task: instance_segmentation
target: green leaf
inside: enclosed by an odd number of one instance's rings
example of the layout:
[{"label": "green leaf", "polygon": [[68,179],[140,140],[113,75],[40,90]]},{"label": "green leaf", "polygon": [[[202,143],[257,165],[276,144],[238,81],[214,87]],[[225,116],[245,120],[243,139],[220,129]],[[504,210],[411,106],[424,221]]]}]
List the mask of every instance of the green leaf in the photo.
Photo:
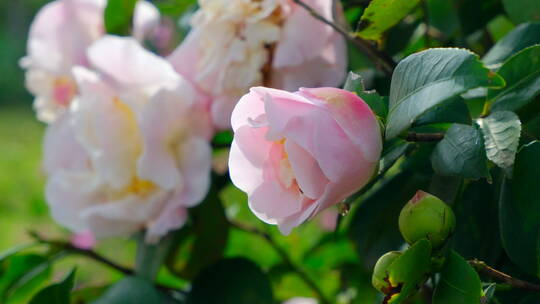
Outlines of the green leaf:
[{"label": "green leaf", "polygon": [[394,295],[389,295],[387,298],[389,304],[396,304],[401,303],[414,293],[427,277],[431,267],[431,246],[429,240],[423,239],[418,241],[409,248],[389,266],[389,275],[388,279],[391,285],[399,288],[399,292]]},{"label": "green leaf", "polygon": [[268,278],[257,265],[247,259],[239,258],[223,259],[205,270],[193,281],[191,290],[187,297],[187,304],[213,303],[228,304],[270,304],[274,303],[272,292],[271,284]]},{"label": "green leaf", "polygon": [[492,65],[501,63],[519,51],[527,47],[540,43],[540,23],[527,23],[517,26],[516,28],[495,44],[483,58],[483,62],[487,65]]},{"label": "green leaf", "polygon": [[30,304],[41,304],[45,303],[54,304],[70,304],[70,293],[73,288],[76,269],[72,269],[68,275],[61,282],[51,285],[40,291],[34,296],[30,302]]},{"label": "green leaf", "polygon": [[162,296],[154,286],[147,280],[137,277],[126,277],[109,288],[102,297],[91,303],[94,304],[139,304],[158,303],[162,303]]},{"label": "green leaf", "polygon": [[508,14],[512,20],[516,23],[520,23],[530,21],[540,21],[540,6],[537,0],[502,0],[505,9]]},{"label": "green leaf", "polygon": [[400,62],[396,68],[392,77],[390,96],[390,105],[386,129],[386,137],[390,139],[405,131],[418,117],[432,108],[458,95],[476,87],[493,86],[504,86],[504,81],[501,77],[484,67],[475,54],[463,49],[441,48],[439,49],[431,49],[411,55]]},{"label": "green leaf", "polygon": [[29,296],[42,286],[43,283],[50,277],[51,271],[51,264],[47,257],[35,254],[26,254],[24,255],[15,255],[3,261],[0,279],[0,302],[4,303],[7,299],[14,300],[25,298]]},{"label": "green leaf", "polygon": [[540,45],[536,45],[527,48],[514,55],[504,63],[497,72],[506,80],[507,86],[502,89],[492,89],[488,90],[488,99],[492,100],[491,110],[495,111],[508,110],[513,111],[518,109],[530,102],[536,96],[540,93]]},{"label": "green leaf", "polygon": [[388,110],[387,100],[382,97],[374,90],[370,91],[366,91],[364,86],[362,77],[358,74],[350,71],[344,86],[344,89],[355,93],[366,102],[373,112],[378,116],[382,118],[386,117]]},{"label": "green leaf", "polygon": [[536,304],[540,303],[540,295],[531,295],[529,296],[519,303],[520,304]]},{"label": "green leaf", "polygon": [[[223,257],[224,251],[226,247],[229,233],[229,224],[221,201],[215,190],[212,189],[205,200],[198,206],[189,210],[193,221],[193,242],[190,247],[186,246],[189,254],[188,258],[182,258],[181,254],[183,249],[180,243],[175,244],[179,247],[172,250],[170,255],[167,259],[167,266],[173,269],[173,272],[187,279],[191,279],[198,275],[201,270],[214,263]],[[212,224],[208,226],[208,219],[212,219]]]},{"label": "green leaf", "polygon": [[384,32],[394,26],[414,9],[420,0],[410,0],[406,1],[398,0],[373,0],[365,10],[360,21],[358,35],[365,39],[380,41]]},{"label": "green leaf", "polygon": [[453,208],[457,220],[454,234],[451,240],[451,247],[462,256],[468,259],[472,259],[476,258],[484,261],[489,264],[495,263],[500,256],[502,248],[499,234],[498,211],[498,198],[495,185],[483,180],[467,183],[460,200],[454,203]]},{"label": "green leaf", "polygon": [[460,29],[461,35],[465,36],[478,30],[485,28],[486,24],[497,15],[501,13],[502,7],[500,0],[484,0],[480,3],[476,0],[454,0],[450,3],[457,8],[461,26]]},{"label": "green leaf", "polygon": [[477,273],[460,255],[453,251],[452,251],[446,259],[445,263],[441,272],[441,277],[435,289],[433,297],[433,304],[454,304],[458,303],[463,304],[476,304],[480,303],[480,299],[482,292],[481,282]]},{"label": "green leaf", "polygon": [[413,126],[418,126],[431,124],[442,123],[456,123],[469,124],[471,121],[469,111],[467,106],[464,101],[459,95],[429,110],[425,113],[423,115],[419,116]]},{"label": "green leaf", "polygon": [[515,155],[517,151],[521,130],[521,123],[518,117],[515,113],[507,111],[499,111],[493,113],[487,117],[478,119],[478,123],[482,131],[484,139],[486,151],[488,159],[500,167],[506,170],[510,173],[515,159]]},{"label": "green leaf", "polygon": [[379,167],[378,174],[382,174],[392,167],[396,161],[409,151],[410,151],[413,146],[413,144],[401,140],[397,140],[395,144],[389,148],[387,152],[381,158],[379,162]]},{"label": "green leaf", "polygon": [[538,220],[540,212],[540,188],[538,185],[538,178],[540,175],[540,142],[533,142],[521,149],[516,158],[513,177],[511,180],[505,180],[502,187],[500,203],[499,218],[501,230],[501,234],[503,246],[510,259],[524,271],[540,277],[540,221]]},{"label": "green leaf", "polygon": [[476,179],[489,176],[486,157],[481,132],[476,128],[468,125],[454,124],[448,130],[443,139],[437,145],[432,155],[431,160],[433,168],[438,174],[445,175],[460,176],[465,178]]},{"label": "green leaf", "polygon": [[133,22],[133,18],[137,0],[109,0],[105,9],[104,14],[105,29],[108,34],[113,34],[117,35],[126,36],[130,35],[132,27]]}]

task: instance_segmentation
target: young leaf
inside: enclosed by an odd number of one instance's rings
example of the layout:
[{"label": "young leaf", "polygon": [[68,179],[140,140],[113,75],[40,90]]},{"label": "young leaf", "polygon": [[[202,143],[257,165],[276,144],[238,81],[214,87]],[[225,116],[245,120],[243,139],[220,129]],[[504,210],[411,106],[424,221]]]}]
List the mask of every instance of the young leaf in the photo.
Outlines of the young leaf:
[{"label": "young leaf", "polygon": [[414,9],[419,2],[419,0],[410,0],[406,1],[394,0],[373,0],[365,10],[361,18],[359,26],[359,36],[365,39],[380,41],[383,33],[398,23],[402,19],[410,13],[412,9]]},{"label": "young leaf", "polygon": [[211,303],[230,304],[270,304],[274,303],[272,292],[271,284],[268,278],[257,265],[247,259],[239,258],[221,260],[204,271],[192,282],[192,288],[187,297],[187,304]]},{"label": "young leaf", "polygon": [[106,32],[110,34],[125,36],[129,35],[131,31],[133,20],[134,13],[137,0],[109,0],[105,9],[104,14],[104,19]]},{"label": "young leaf", "polygon": [[124,304],[126,303],[135,304],[162,303],[162,296],[156,288],[147,280],[137,277],[126,277],[109,288],[101,298],[91,304]]},{"label": "young leaf", "polygon": [[518,147],[521,129],[521,123],[518,117],[515,113],[507,111],[499,111],[493,113],[487,117],[478,119],[478,123],[483,133],[486,151],[488,159],[490,160],[500,167],[506,170],[510,173],[515,160],[515,156]]},{"label": "young leaf", "polygon": [[386,116],[388,111],[387,106],[388,102],[375,91],[366,91],[363,82],[362,78],[360,75],[350,71],[344,86],[344,89],[355,93],[366,102],[373,112],[378,116],[384,119]]},{"label": "young leaf", "polygon": [[30,304],[41,304],[45,303],[64,304],[70,304],[70,293],[73,288],[75,275],[76,270],[74,268],[61,282],[51,285],[40,291],[34,296],[30,302]]},{"label": "young leaf", "polygon": [[433,168],[436,172],[442,175],[448,175],[459,176],[471,179],[476,179],[488,176],[487,160],[486,158],[482,136],[477,128],[468,125],[454,124],[448,130],[443,139],[437,145],[432,155],[431,160]]},{"label": "young leaf", "polygon": [[519,109],[531,101],[536,96],[540,93],[540,45],[536,45],[527,48],[514,55],[504,63],[497,72],[505,79],[507,86],[502,89],[492,89],[488,90],[488,99],[492,100],[492,104],[491,109],[495,111],[507,110],[512,111]]},{"label": "young leaf", "polygon": [[26,254],[24,255],[14,255],[4,261],[5,266],[0,269],[1,273],[0,280],[0,302],[4,302],[8,299],[12,300],[17,299],[25,298],[37,291],[50,276],[51,270],[51,265],[48,258],[37,254]]},{"label": "young leaf", "polygon": [[387,299],[389,304],[397,304],[401,303],[414,293],[426,279],[431,267],[431,246],[429,240],[423,239],[418,241],[409,248],[389,266],[389,273],[388,280],[392,286],[396,286],[399,291],[396,295],[388,295]]},{"label": "young leaf", "polygon": [[411,55],[400,62],[396,68],[392,78],[390,96],[390,106],[387,120],[386,135],[388,139],[395,137],[408,128],[421,115],[432,108],[455,96],[477,87],[490,86],[499,87],[504,85],[504,80],[498,75],[485,68],[474,53],[461,49],[441,48],[439,49],[431,49]]},{"label": "young leaf", "polygon": [[540,23],[525,23],[516,27],[516,28],[495,44],[483,58],[482,61],[487,65],[492,65],[501,63],[505,61],[514,54],[527,47],[540,43]]},{"label": "young leaf", "polygon": [[505,180],[502,186],[500,201],[499,218],[501,230],[501,234],[503,246],[510,259],[524,271],[540,277],[540,223],[539,219],[540,209],[540,188],[538,185],[538,178],[540,175],[540,142],[534,142],[521,149],[516,158],[513,177],[511,180]]},{"label": "young leaf", "polygon": [[433,296],[433,304],[454,304],[458,303],[465,304],[479,304],[482,292],[481,282],[477,273],[460,255],[453,251],[452,251],[446,260],[441,273],[441,277]]},{"label": "young leaf", "polygon": [[530,21],[540,21],[540,6],[538,0],[503,0],[504,7],[506,11],[512,20],[516,23],[520,23]]}]

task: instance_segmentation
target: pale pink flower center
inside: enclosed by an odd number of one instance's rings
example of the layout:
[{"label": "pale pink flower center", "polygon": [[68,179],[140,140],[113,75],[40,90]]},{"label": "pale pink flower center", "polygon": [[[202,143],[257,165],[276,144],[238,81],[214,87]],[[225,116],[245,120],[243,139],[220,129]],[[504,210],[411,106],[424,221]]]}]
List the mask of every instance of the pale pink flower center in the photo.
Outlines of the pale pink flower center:
[{"label": "pale pink flower center", "polygon": [[53,86],[53,97],[56,103],[63,106],[68,106],[72,99],[75,95],[77,91],[75,83],[68,77],[63,76],[55,79]]}]

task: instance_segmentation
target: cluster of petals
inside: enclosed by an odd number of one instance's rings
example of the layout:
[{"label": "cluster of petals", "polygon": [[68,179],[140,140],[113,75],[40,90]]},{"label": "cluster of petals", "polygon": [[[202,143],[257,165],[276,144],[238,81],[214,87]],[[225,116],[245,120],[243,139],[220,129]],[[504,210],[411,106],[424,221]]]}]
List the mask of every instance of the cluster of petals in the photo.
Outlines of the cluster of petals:
[{"label": "cluster of petals", "polygon": [[329,207],[341,201],[365,185],[373,175],[379,159],[382,147],[380,128],[377,119],[367,104],[355,94],[341,89],[327,88],[301,89],[296,93],[261,87],[255,87],[239,101],[232,114],[232,126],[235,134],[230,153],[229,168],[231,179],[237,187],[247,193],[250,208],[255,215],[267,223],[278,225],[281,232],[287,234],[295,227]]},{"label": "cluster of petals", "polygon": [[[39,119],[47,123],[52,122],[68,109],[69,105],[79,90],[75,81],[72,69],[75,66],[89,67],[89,62],[86,51],[88,47],[105,34],[103,15],[107,0],[57,0],[49,3],[42,8],[35,17],[30,29],[27,47],[27,56],[21,60],[21,65],[26,71],[26,85],[28,89],[35,97],[34,105]],[[149,35],[154,27],[159,23],[159,12],[151,3],[142,0],[137,3],[134,16],[134,25],[133,36],[140,40]]]},{"label": "cluster of petals", "polygon": [[[169,59],[178,72],[190,80],[197,88],[209,97],[211,115],[214,125],[219,129],[230,128],[230,117],[233,109],[238,100],[250,87],[262,85],[292,91],[299,87],[338,86],[344,78],[346,66],[346,49],[344,39],[328,26],[315,19],[306,10],[290,0],[199,0],[199,9],[192,18],[192,30],[181,45],[171,54]],[[306,0],[308,4],[327,19],[333,20],[335,15],[341,15],[340,9],[334,9],[332,0]]]},{"label": "cluster of petals", "polygon": [[187,219],[187,208],[200,203],[206,194],[210,180],[211,148],[208,141],[210,128],[193,128],[202,118],[197,116],[196,93],[190,83],[183,79],[166,60],[144,49],[136,39],[111,36],[104,36],[89,47],[86,56],[91,69],[76,65],[72,72],[78,91],[67,112],[48,128],[45,140],[44,153],[45,170],[48,175],[46,194],[53,218],[76,233],[90,231],[98,238],[113,236],[126,236],[145,227],[147,241],[155,241],[170,230],[181,227]]}]

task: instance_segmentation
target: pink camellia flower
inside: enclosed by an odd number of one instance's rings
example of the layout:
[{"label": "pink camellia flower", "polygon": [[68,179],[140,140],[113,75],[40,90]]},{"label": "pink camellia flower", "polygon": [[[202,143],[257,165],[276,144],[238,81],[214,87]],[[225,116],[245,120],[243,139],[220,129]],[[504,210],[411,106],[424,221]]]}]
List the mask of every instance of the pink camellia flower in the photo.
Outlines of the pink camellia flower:
[{"label": "pink camellia flower", "polygon": [[[343,81],[346,69],[346,47],[343,38],[328,26],[312,17],[307,11],[290,0],[199,0],[199,9],[192,19],[192,30],[183,42],[169,58],[178,72],[190,80],[211,99],[211,112],[214,124],[219,129],[230,128],[230,115],[238,99],[251,87],[260,85],[294,91],[297,87],[337,86]],[[306,2],[329,20],[334,20],[332,0],[307,0]]]},{"label": "pink camellia flower", "polygon": [[105,36],[89,47],[87,57],[94,71],[81,67],[76,67],[73,73],[80,91],[67,112],[49,126],[45,139],[45,169],[48,176],[46,197],[54,219],[76,233],[89,231],[97,238],[113,236],[127,236],[146,227],[146,238],[150,243],[157,240],[171,230],[181,227],[187,219],[187,208],[197,205],[204,199],[210,185],[211,149],[208,141],[210,128],[198,127],[205,118],[196,105],[196,94],[190,83],[177,74],[168,62],[146,50],[135,39],[110,36]]},{"label": "pink camellia flower", "polygon": [[[88,67],[89,63],[85,50],[95,41],[104,35],[103,12],[106,4],[106,0],[57,0],[49,3],[42,8],[35,17],[30,29],[27,48],[27,56],[21,60],[21,65],[26,71],[26,85],[29,91],[36,96],[34,104],[39,119],[48,123],[53,122],[61,113],[65,112],[78,91],[72,71],[73,66]],[[143,0],[137,3],[134,19],[134,36],[142,40],[159,22],[159,13],[153,5]]]},{"label": "pink camellia flower", "polygon": [[241,98],[234,110],[231,119],[234,136],[229,159],[229,170],[231,179],[236,186],[248,194],[250,208],[255,215],[265,222],[278,225],[282,233],[287,234],[295,227],[328,207],[341,201],[365,185],[373,175],[379,159],[382,147],[381,131],[374,114],[364,101],[354,94],[344,90],[333,88],[303,88],[294,93],[269,88],[255,87],[247,94]]}]

